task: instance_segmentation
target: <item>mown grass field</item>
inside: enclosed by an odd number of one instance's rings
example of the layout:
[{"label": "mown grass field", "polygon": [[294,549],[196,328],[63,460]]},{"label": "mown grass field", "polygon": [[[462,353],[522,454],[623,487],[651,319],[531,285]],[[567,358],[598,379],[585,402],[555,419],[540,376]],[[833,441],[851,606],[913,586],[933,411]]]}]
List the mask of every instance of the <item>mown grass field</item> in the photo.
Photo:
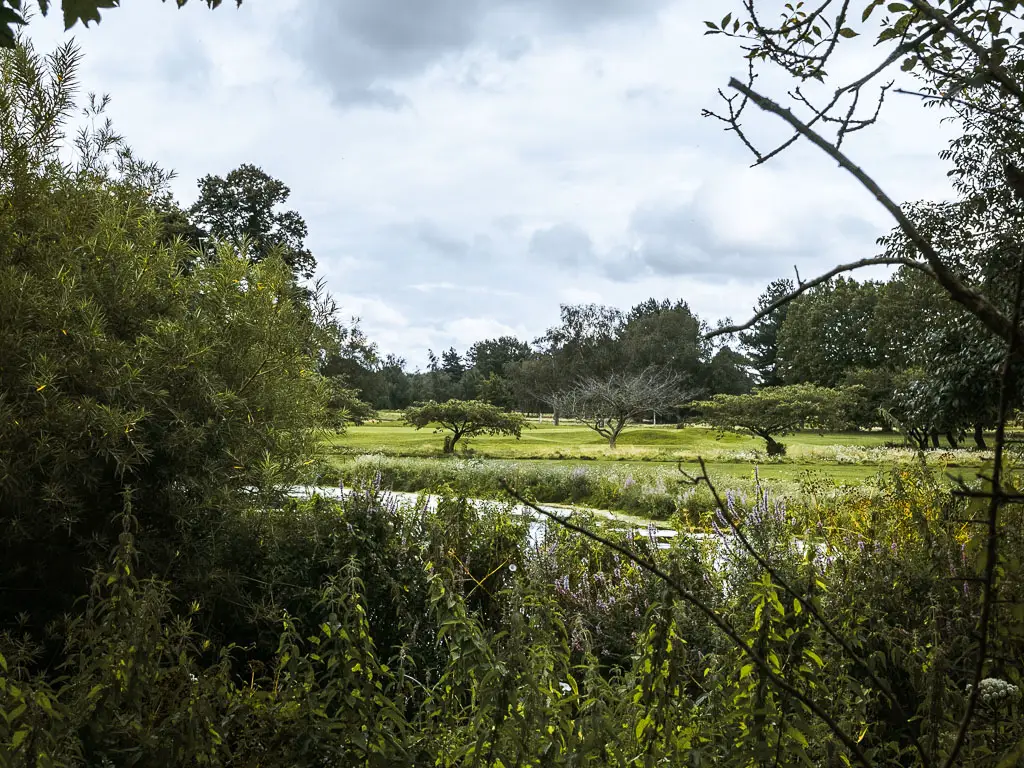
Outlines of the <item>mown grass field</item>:
[{"label": "mown grass field", "polygon": [[[605,440],[583,425],[564,422],[556,427],[547,419],[542,423],[532,422],[520,438],[483,436],[459,442],[457,455],[479,459],[514,460],[524,466],[554,463],[613,462],[617,465],[663,463],[697,469],[697,458],[703,458],[713,475],[748,479],[757,465],[762,478],[793,482],[812,470],[842,484],[857,484],[901,462],[914,461],[915,452],[901,447],[899,434],[877,432],[821,433],[809,431],[791,434],[782,439],[788,448],[786,457],[768,459],[762,441],[751,436],[695,426],[678,429],[671,425],[631,427],[620,435],[616,449],[609,448]],[[372,423],[350,427],[344,434],[329,438],[329,452],[339,467],[360,455],[427,458],[440,456],[444,436],[428,428],[419,430],[403,423],[399,414],[385,413]],[[973,477],[985,454],[961,449],[932,451],[926,458],[938,471],[947,470]]]}]

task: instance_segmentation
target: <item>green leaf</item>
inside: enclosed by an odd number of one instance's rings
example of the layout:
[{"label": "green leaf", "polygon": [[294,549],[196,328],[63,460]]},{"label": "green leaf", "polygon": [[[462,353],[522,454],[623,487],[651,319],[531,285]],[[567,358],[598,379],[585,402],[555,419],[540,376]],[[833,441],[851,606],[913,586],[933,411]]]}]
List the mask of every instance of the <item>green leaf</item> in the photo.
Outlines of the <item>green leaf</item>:
[{"label": "green leaf", "polygon": [[858,36],[858,33],[850,28],[846,27],[839,30],[839,35],[845,38],[852,38]]},{"label": "green leaf", "polygon": [[62,0],[62,7],[66,31],[70,29],[80,20],[87,28],[90,21],[101,22],[99,9],[115,8],[119,6],[119,0]]},{"label": "green leaf", "polygon": [[1024,738],[1017,745],[1003,756],[998,763],[997,768],[1013,768],[1020,765],[1020,760],[1024,758]]},{"label": "green leaf", "polygon": [[910,10],[909,6],[902,3],[896,2],[892,2],[887,6],[887,10],[892,13],[904,13]]},{"label": "green leaf", "polygon": [[786,730],[787,736],[801,744],[806,749],[809,745],[807,738],[801,731],[790,725],[787,725]]},{"label": "green leaf", "polygon": [[742,680],[749,676],[752,672],[754,668],[754,664],[750,663],[745,665],[741,668],[740,673],[739,679]]},{"label": "green leaf", "polygon": [[805,649],[804,652],[805,656],[811,659],[817,664],[819,668],[824,668],[824,663],[820,656],[811,650]]},{"label": "green leaf", "polygon": [[11,742],[11,747],[16,750],[26,739],[30,733],[29,729],[20,729],[13,734]]},{"label": "green leaf", "polygon": [[870,16],[876,7],[878,7],[884,0],[873,0],[864,10],[862,14],[862,22],[867,20]]},{"label": "green leaf", "polygon": [[914,69],[918,61],[917,57],[911,56],[906,59],[901,66],[901,71],[908,72]]},{"label": "green leaf", "polygon": [[6,48],[10,49],[15,47],[15,32],[11,25],[23,25],[26,23],[22,16],[10,8],[4,7],[0,7],[0,48]]}]

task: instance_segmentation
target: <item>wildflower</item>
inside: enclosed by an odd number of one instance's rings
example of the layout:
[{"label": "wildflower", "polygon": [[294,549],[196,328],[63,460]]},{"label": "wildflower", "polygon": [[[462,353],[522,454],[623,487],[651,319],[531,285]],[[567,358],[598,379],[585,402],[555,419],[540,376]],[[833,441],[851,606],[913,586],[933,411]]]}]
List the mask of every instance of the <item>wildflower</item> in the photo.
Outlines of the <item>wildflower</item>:
[{"label": "wildflower", "polygon": [[571,685],[566,682],[560,682],[559,685],[560,688],[563,693],[571,693],[572,689]]},{"label": "wildflower", "polygon": [[508,566],[508,570],[513,573],[517,571],[517,566],[514,562]]},{"label": "wildflower", "polygon": [[[990,704],[997,704],[1001,702],[1016,698],[1019,693],[1019,688],[1003,680],[996,678],[985,678],[979,682],[979,697],[982,702]],[[969,684],[966,688],[966,692],[970,694],[973,686]]]}]

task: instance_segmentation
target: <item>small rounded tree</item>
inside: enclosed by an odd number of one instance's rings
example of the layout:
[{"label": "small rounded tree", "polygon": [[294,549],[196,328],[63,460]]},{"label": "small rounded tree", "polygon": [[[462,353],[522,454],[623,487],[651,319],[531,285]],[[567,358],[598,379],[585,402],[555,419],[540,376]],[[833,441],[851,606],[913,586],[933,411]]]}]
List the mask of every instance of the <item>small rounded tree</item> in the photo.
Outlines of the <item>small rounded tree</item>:
[{"label": "small rounded tree", "polygon": [[826,429],[836,429],[846,425],[849,394],[843,391],[806,384],[764,388],[748,395],[716,395],[711,400],[694,403],[704,420],[712,426],[722,430],[743,429],[765,440],[768,456],[785,455],[785,445],[775,439],[807,423]]},{"label": "small rounded tree", "polygon": [[457,442],[464,437],[468,438],[482,434],[515,436],[518,440],[526,423],[523,415],[505,412],[496,406],[476,400],[458,400],[452,399],[442,403],[431,401],[406,409],[404,416],[407,423],[419,429],[432,424],[436,425],[435,432],[447,431],[452,433],[445,437],[444,450],[446,454],[453,453]]}]

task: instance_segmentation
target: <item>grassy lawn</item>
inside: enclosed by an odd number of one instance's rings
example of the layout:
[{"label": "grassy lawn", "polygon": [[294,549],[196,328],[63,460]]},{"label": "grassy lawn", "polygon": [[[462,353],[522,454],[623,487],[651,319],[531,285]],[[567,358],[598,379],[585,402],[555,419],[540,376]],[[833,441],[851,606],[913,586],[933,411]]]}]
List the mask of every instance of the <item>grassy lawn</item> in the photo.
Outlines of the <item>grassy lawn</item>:
[{"label": "grassy lawn", "polygon": [[[702,456],[718,461],[731,460],[748,463],[764,450],[764,442],[751,436],[692,426],[681,430],[670,426],[645,426],[628,429],[621,434],[616,449],[610,449],[605,440],[587,427],[566,422],[556,427],[549,422],[538,424],[534,421],[520,438],[483,436],[469,440],[468,447],[474,455],[489,458],[529,459],[590,459],[612,461],[674,461]],[[391,419],[349,428],[345,434],[331,439],[332,448],[339,454],[383,453],[388,455],[431,456],[440,452],[444,436],[429,429],[418,430]],[[891,434],[875,433],[822,434],[805,432],[783,438],[789,450],[788,458],[799,462],[802,457],[814,461],[818,449],[838,446],[879,447],[900,438]]]},{"label": "grassy lawn", "polygon": [[[675,475],[677,463],[690,472],[697,471],[697,457],[704,459],[712,476],[726,482],[749,482],[756,466],[762,480],[791,486],[813,473],[843,485],[858,485],[897,464],[916,460],[912,450],[885,446],[900,442],[898,434],[876,432],[820,433],[810,431],[791,434],[782,438],[788,449],[786,458],[768,460],[762,439],[695,426],[677,429],[673,425],[632,427],[621,434],[616,449],[610,449],[604,439],[583,425],[564,422],[556,427],[547,419],[542,423],[532,422],[520,438],[481,436],[458,444],[457,458],[503,466],[509,461],[524,469],[557,471],[576,466],[602,467],[620,473],[634,471],[641,475],[658,468],[658,475]],[[386,413],[372,423],[352,427],[344,434],[329,438],[329,453],[340,470],[358,458],[373,455],[422,461],[440,457],[444,436],[428,428],[419,430],[402,423],[400,414]],[[926,460],[937,472],[949,471],[972,480],[982,460],[982,454],[961,450],[929,452]]]}]

